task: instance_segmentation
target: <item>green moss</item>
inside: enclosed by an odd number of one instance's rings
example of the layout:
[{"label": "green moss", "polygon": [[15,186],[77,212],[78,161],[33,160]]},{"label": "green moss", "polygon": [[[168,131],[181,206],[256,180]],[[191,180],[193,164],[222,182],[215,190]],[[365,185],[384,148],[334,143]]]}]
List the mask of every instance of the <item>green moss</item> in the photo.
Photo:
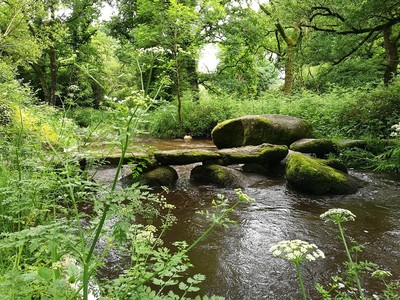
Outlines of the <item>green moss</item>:
[{"label": "green moss", "polygon": [[162,165],[181,165],[188,164],[205,161],[218,159],[221,157],[218,153],[211,151],[183,150],[185,151],[177,150],[172,150],[168,151],[163,151],[155,152],[154,155],[155,159]]},{"label": "green moss", "polygon": [[136,180],[134,181],[138,181],[145,185],[152,186],[152,187],[157,186],[170,186],[174,184],[178,179],[178,175],[176,171],[176,170],[171,167],[167,166],[160,166],[160,167],[142,174],[138,176]]},{"label": "green moss", "polygon": [[249,115],[238,118],[225,121],[219,124],[213,129],[212,134],[213,140],[218,148],[223,148],[238,147],[248,145],[258,145],[263,143],[267,143],[283,145],[289,145],[293,142],[302,138],[310,136],[310,125],[306,122],[300,119],[292,117],[279,115]]},{"label": "green moss", "polygon": [[286,169],[286,176],[289,183],[294,187],[302,191],[314,194],[347,194],[355,192],[358,187],[357,181],[344,173],[326,165],[315,159],[296,153],[291,155],[288,161]]},{"label": "green moss", "polygon": [[225,167],[218,165],[203,165],[197,166],[191,171],[190,179],[197,182],[209,184],[213,184],[222,187],[241,187],[240,183],[241,181],[239,177],[236,173],[236,170]]},{"label": "green moss", "polygon": [[342,162],[336,159],[329,159],[325,160],[320,160],[321,163],[328,166],[340,171],[347,174],[348,172],[346,165]]},{"label": "green moss", "polygon": [[290,149],[294,151],[296,151],[304,153],[314,153],[317,157],[322,158],[325,156],[330,153],[334,153],[336,152],[336,148],[334,144],[331,140],[323,139],[302,139],[300,140],[295,142],[290,145]]},{"label": "green moss", "polygon": [[271,147],[268,147],[262,150],[262,157],[265,158],[263,163],[270,164],[276,164],[280,162],[287,156],[288,152],[288,147],[284,145],[271,145]]},{"label": "green moss", "polygon": [[233,119],[224,121],[220,123],[212,130],[211,135],[215,145],[220,149],[224,148],[237,147],[243,146],[245,130],[241,118],[236,118],[238,119]]},{"label": "green moss", "polygon": [[288,152],[287,146],[283,145],[262,144],[257,146],[246,146],[238,148],[224,149],[218,151],[218,152],[226,163],[226,164],[247,163],[272,164],[278,163],[285,158]]}]

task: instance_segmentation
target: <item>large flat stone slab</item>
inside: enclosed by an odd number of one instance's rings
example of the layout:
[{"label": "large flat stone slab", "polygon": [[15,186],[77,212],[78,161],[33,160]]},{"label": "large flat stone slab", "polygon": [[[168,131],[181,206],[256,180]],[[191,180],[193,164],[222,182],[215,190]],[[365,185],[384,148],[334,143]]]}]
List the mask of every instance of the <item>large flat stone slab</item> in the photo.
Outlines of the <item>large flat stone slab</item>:
[{"label": "large flat stone slab", "polygon": [[164,165],[182,165],[213,160],[216,160],[220,158],[220,154],[214,151],[206,150],[184,149],[186,150],[172,150],[158,151],[154,153],[154,157],[159,164]]},{"label": "large flat stone slab", "polygon": [[277,164],[281,161],[287,156],[288,152],[288,147],[284,145],[274,145],[266,143],[256,146],[249,146],[234,148],[222,149],[218,151],[218,152],[226,163],[227,164],[243,164],[247,163],[268,164]]},{"label": "large flat stone slab", "polygon": [[219,164],[229,165],[230,164],[255,163],[264,164],[274,164],[278,163],[285,158],[288,152],[287,146],[283,145],[262,144],[257,146],[249,146],[212,151],[208,150],[193,150],[189,149],[183,150],[178,150],[158,151],[154,153],[154,157],[159,164],[164,165],[181,165],[201,162],[205,163],[210,162],[220,162]]}]

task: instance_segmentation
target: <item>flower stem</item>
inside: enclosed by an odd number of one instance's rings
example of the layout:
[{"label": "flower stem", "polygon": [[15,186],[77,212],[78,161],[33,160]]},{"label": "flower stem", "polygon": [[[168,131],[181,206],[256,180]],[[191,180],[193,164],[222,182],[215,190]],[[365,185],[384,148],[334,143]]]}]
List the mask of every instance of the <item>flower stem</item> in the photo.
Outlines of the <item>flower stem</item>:
[{"label": "flower stem", "polygon": [[307,298],[303,282],[300,269],[300,262],[296,261],[295,263],[297,275],[300,287],[300,288],[302,295],[302,299],[304,300],[308,299]]},{"label": "flower stem", "polygon": [[347,244],[343,229],[340,222],[337,222],[337,223],[342,241],[345,248],[346,254],[351,267],[352,268],[353,268],[354,276],[360,296],[361,299],[364,300],[366,299],[363,292],[357,269],[353,266],[355,265],[353,261]]}]

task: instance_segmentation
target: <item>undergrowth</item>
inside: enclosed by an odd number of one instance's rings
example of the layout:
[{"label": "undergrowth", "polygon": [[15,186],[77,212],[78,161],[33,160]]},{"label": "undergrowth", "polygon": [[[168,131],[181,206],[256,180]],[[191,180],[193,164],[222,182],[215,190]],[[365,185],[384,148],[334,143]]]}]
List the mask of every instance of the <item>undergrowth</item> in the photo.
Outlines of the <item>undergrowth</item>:
[{"label": "undergrowth", "polygon": [[283,114],[298,117],[309,121],[313,127],[315,137],[322,138],[352,138],[387,139],[390,134],[390,126],[397,123],[400,112],[400,82],[396,82],[389,87],[379,86],[373,89],[355,89],[333,88],[328,92],[319,94],[304,90],[289,96],[277,91],[264,92],[259,97],[254,99],[232,97],[228,95],[215,95],[203,91],[199,101],[194,101],[185,98],[182,104],[183,127],[180,127],[177,118],[176,104],[168,102],[158,107],[149,114],[149,119],[148,131],[153,135],[165,138],[181,137],[188,132],[196,137],[209,137],[212,129],[217,123],[227,119],[245,115],[260,114]]}]

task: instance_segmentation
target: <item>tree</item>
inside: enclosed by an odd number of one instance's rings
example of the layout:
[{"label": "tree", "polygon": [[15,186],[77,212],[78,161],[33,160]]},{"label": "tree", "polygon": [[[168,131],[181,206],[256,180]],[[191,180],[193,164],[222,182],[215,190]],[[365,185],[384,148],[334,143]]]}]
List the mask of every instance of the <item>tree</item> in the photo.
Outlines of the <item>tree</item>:
[{"label": "tree", "polygon": [[270,38],[273,34],[266,19],[261,17],[259,13],[248,7],[236,6],[229,7],[229,18],[219,27],[221,38],[218,43],[220,51],[219,55],[220,62],[215,72],[211,74],[204,74],[202,84],[210,89],[219,90],[230,94],[247,95],[256,95],[273,84],[278,75],[278,67],[275,63],[272,47],[270,42]]},{"label": "tree", "polygon": [[285,78],[283,91],[288,94],[292,92],[295,75],[296,63],[296,54],[298,51],[305,33],[302,29],[301,24],[303,16],[297,13],[296,4],[290,0],[279,0],[275,1],[269,1],[268,3],[259,5],[260,9],[269,20],[271,28],[269,32],[273,31],[276,38],[274,50],[272,50],[279,58],[284,60],[284,68]]},{"label": "tree", "polygon": [[165,82],[169,80],[171,84],[165,92],[176,96],[178,101],[178,120],[182,125],[182,119],[180,113],[180,108],[183,92],[190,93],[192,99],[196,100],[198,96],[198,84],[197,63],[199,47],[212,35],[213,29],[218,22],[225,17],[225,9],[219,1],[213,0],[207,0],[199,2],[189,0],[181,1],[175,0],[166,2],[161,0],[117,0],[118,15],[113,18],[109,24],[110,32],[123,42],[133,44],[137,50],[155,49],[163,51],[163,59],[154,56],[154,52],[148,50],[149,57],[146,61],[151,63],[142,66],[140,74],[145,84],[145,92],[153,96],[158,93],[160,81]]},{"label": "tree", "polygon": [[21,66],[37,59],[40,55],[42,46],[38,40],[31,37],[28,24],[32,14],[35,14],[40,8],[36,1],[30,0],[11,0],[9,1],[2,1],[0,4],[0,57],[13,66]]},{"label": "tree", "polygon": [[40,6],[36,13],[30,15],[30,18],[25,20],[26,25],[29,29],[31,38],[40,42],[42,49],[41,58],[29,62],[32,72],[26,68],[20,69],[20,76],[31,83],[34,87],[39,89],[39,96],[46,102],[53,106],[60,103],[60,99],[67,94],[68,87],[74,84],[79,86],[78,79],[82,72],[76,67],[86,59],[85,54],[91,50],[85,52],[85,48],[89,43],[91,38],[96,31],[93,22],[99,15],[99,6],[100,2],[96,0],[51,0],[38,3]]},{"label": "tree", "polygon": [[344,36],[352,36],[357,37],[358,41],[351,50],[340,59],[343,60],[353,54],[365,44],[372,41],[379,42],[384,50],[385,69],[383,75],[383,80],[385,84],[390,84],[398,72],[400,39],[400,4],[398,0],[378,1],[371,0],[359,1],[339,1],[326,0],[324,1],[309,1],[307,10],[303,10],[303,16],[306,17],[300,26],[322,32]]}]

